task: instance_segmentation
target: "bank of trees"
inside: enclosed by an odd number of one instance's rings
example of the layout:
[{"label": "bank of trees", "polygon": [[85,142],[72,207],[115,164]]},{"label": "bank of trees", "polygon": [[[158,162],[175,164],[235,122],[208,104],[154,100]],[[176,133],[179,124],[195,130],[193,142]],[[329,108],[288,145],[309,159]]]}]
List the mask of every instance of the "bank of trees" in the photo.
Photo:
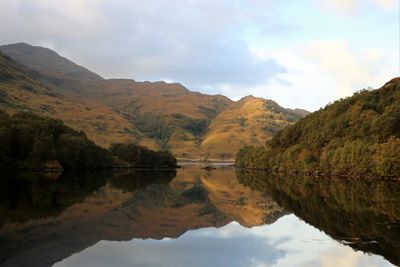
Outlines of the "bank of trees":
[{"label": "bank of trees", "polygon": [[372,91],[361,91],[348,98],[336,102],[306,117],[295,124],[284,129],[276,134],[263,148],[245,147],[238,152],[236,164],[240,167],[259,169],[266,169],[272,171],[291,171],[312,172],[319,171],[329,174],[364,176],[400,176],[400,79],[394,79],[378,90]]},{"label": "bank of trees", "polygon": [[54,168],[72,169],[81,168],[101,168],[111,166],[111,158],[105,149],[99,147],[89,140],[83,132],[79,132],[67,126],[62,121],[42,117],[26,112],[20,112],[10,116],[6,113],[0,110],[0,169],[21,169]]},{"label": "bank of trees", "polygon": [[176,158],[168,151],[152,151],[144,147],[138,146],[134,144],[113,144],[108,151],[98,146],[87,138],[84,132],[75,130],[69,127],[59,120],[41,117],[32,113],[26,112],[20,112],[13,115],[10,115],[0,110],[0,169],[78,169],[109,168],[114,166],[113,157],[117,157],[129,163],[131,167],[146,168],[176,168],[177,164]]}]

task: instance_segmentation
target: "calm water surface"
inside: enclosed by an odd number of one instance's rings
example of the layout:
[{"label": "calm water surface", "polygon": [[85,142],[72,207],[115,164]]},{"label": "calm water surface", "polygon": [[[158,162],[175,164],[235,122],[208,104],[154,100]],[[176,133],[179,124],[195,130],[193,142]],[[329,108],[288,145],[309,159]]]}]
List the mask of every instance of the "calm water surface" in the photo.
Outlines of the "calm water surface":
[{"label": "calm water surface", "polygon": [[156,172],[152,171],[100,173],[70,173],[59,176],[26,174],[2,174],[0,194],[0,266],[229,266],[370,266],[400,266],[400,182],[372,182],[302,177],[271,177],[263,173],[237,172],[232,168],[220,168],[207,172],[196,166],[186,166],[176,172]]}]

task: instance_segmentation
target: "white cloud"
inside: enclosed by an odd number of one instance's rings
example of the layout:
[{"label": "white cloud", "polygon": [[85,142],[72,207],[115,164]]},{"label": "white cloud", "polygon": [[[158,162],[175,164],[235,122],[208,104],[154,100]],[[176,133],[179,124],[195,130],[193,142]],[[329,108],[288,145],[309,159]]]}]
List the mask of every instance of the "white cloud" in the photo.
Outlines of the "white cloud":
[{"label": "white cloud", "polygon": [[[255,57],[260,58],[275,57],[278,62],[287,67],[287,73],[279,74],[269,85],[253,87],[244,90],[255,95],[273,99],[284,106],[305,108],[309,110],[314,110],[342,97],[350,96],[353,92],[369,87],[378,88],[396,75],[396,67],[392,57],[393,53],[376,48],[370,48],[360,51],[352,50],[346,42],[341,40],[317,40],[308,42],[295,44],[291,46],[272,50],[263,46],[253,46],[252,50]],[[229,91],[236,91],[231,87]]]},{"label": "white cloud", "polygon": [[378,87],[395,75],[390,70],[395,70],[395,66],[390,66],[391,55],[375,48],[370,48],[360,51],[356,50],[352,50],[346,42],[339,40],[317,40],[309,43],[303,46],[305,58],[313,61],[320,67],[321,71],[325,72],[333,76],[338,86],[341,88],[338,96],[346,96],[355,90],[364,88],[368,86]]},{"label": "white cloud", "polygon": [[392,10],[396,8],[395,5],[396,7],[396,0],[375,0],[375,3],[382,8],[386,10]]},{"label": "white cloud", "polygon": [[117,0],[113,1],[101,0],[90,0],[86,1],[76,0],[3,0],[0,5],[0,25],[10,23],[9,27],[0,27],[0,34],[3,42],[9,43],[22,41],[38,45],[47,46],[108,78],[114,77],[132,78],[140,80],[156,80],[167,79],[181,82],[193,89],[198,90],[207,85],[214,86],[221,83],[244,84],[257,84],[264,83],[278,73],[284,72],[284,68],[271,59],[266,59],[261,62],[254,62],[244,40],[243,34],[248,26],[259,28],[259,30],[276,31],[280,26],[269,22],[274,5],[269,1],[256,0],[250,5],[243,1],[227,1],[199,0],[187,1],[169,0],[161,1],[157,0],[137,1]]},{"label": "white cloud", "polygon": [[358,2],[358,0],[325,0],[320,2],[328,9],[332,9],[340,13],[347,14],[351,13],[356,9]]},{"label": "white cloud", "polygon": [[386,11],[390,11],[396,9],[396,0],[321,0],[316,1],[324,8],[328,10],[333,10],[343,15],[351,15],[358,10],[362,9],[363,6],[368,5],[372,5],[376,7],[380,8]]},{"label": "white cloud", "polygon": [[[343,31],[327,24],[322,28],[315,27],[318,22],[311,19],[321,6],[345,14],[350,14],[367,5],[376,9],[382,15],[388,10],[394,10],[395,0],[315,0],[316,5],[309,6],[289,1],[285,4],[270,0],[236,1],[193,0],[189,1],[171,0],[113,0],[1,0],[0,5],[0,34],[2,43],[25,42],[49,47],[78,63],[108,78],[113,77],[133,78],[137,80],[165,80],[181,82],[190,89],[210,93],[223,93],[232,98],[237,99],[248,94],[270,98],[287,107],[299,107],[314,110],[330,101],[350,94],[354,91],[369,86],[377,87],[393,76],[397,68],[393,55],[398,52],[385,50],[376,43],[369,48],[367,43],[346,40],[355,37],[376,36],[377,32],[370,32],[371,25],[393,26],[393,21],[358,21],[356,26],[345,34],[336,36]],[[381,43],[393,47],[390,37],[383,36]],[[326,38],[331,34],[340,40],[309,40]],[[262,38],[265,42],[260,44],[257,40]],[[301,10],[300,17],[296,11]],[[365,23],[365,28],[359,28]]]}]

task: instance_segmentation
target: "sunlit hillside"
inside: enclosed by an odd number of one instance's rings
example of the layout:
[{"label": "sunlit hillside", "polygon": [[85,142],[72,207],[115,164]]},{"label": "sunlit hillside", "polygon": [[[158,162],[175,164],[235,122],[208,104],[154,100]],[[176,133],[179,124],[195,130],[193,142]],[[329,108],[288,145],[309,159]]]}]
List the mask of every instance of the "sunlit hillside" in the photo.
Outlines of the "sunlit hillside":
[{"label": "sunlit hillside", "polygon": [[208,132],[201,144],[201,148],[212,153],[213,156],[225,157],[230,158],[244,145],[251,144],[259,146],[264,145],[266,141],[270,139],[274,133],[298,120],[303,116],[300,112],[282,108],[274,101],[248,96],[235,103],[217,116],[210,125]]},{"label": "sunlit hillside", "polygon": [[[133,142],[155,149],[169,149],[179,158],[202,159],[206,157],[217,159],[233,159],[238,149],[244,145],[262,145],[277,131],[303,117],[308,112],[301,110],[291,110],[283,108],[273,101],[248,96],[236,102],[222,95],[210,95],[190,91],[179,83],[153,82],[139,82],[127,79],[106,79],[46,48],[20,43],[11,45],[0,46],[0,50],[14,60],[3,61],[4,69],[14,75],[17,71],[20,78],[4,80],[0,84],[3,89],[2,107],[10,111],[21,110],[29,110],[38,114],[60,119],[75,128],[86,132],[88,137],[100,145],[106,147],[115,142]],[[5,64],[14,64],[12,70]],[[8,73],[3,70],[3,76]]]},{"label": "sunlit hillside", "polygon": [[108,147],[111,142],[123,142],[134,141],[146,146],[153,148],[157,148],[157,146],[152,140],[141,133],[128,121],[122,116],[104,105],[98,103],[86,97],[82,97],[78,100],[73,100],[44,85],[40,82],[23,67],[16,63],[4,54],[0,54],[0,107],[11,113],[22,110],[27,111],[31,111],[40,115],[63,120],[68,125],[78,130],[84,131],[91,140],[104,147]]}]

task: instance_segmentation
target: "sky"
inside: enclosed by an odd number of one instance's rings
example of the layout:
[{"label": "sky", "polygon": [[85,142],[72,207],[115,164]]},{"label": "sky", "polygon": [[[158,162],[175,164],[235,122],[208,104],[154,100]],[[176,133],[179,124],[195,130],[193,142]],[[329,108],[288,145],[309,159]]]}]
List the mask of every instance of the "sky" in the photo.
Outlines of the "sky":
[{"label": "sky", "polygon": [[271,99],[286,107],[316,110],[331,102],[365,88],[378,88],[393,77],[399,76],[400,68],[399,57],[399,0],[289,0],[283,1],[261,0],[112,0],[0,0],[0,44],[5,44],[21,42],[47,47],[106,78],[130,78],[139,81],[158,81],[179,82],[191,90],[211,94],[223,94],[236,101],[247,94]]},{"label": "sky", "polygon": [[302,221],[294,215],[289,215],[281,218],[273,224],[248,228],[241,226],[238,222],[233,222],[221,228],[206,228],[189,231],[177,239],[166,238],[162,240],[145,239],[147,240],[135,239],[128,241],[102,241],[55,264],[54,267],[69,267],[76,266],[97,267],[114,266],[118,267],[133,266],[149,267],[212,266],[249,267],[282,267],[291,266],[306,267],[310,266],[321,267],[390,267],[394,266],[381,256],[355,251],[351,248],[341,244],[326,235],[322,232]]}]

